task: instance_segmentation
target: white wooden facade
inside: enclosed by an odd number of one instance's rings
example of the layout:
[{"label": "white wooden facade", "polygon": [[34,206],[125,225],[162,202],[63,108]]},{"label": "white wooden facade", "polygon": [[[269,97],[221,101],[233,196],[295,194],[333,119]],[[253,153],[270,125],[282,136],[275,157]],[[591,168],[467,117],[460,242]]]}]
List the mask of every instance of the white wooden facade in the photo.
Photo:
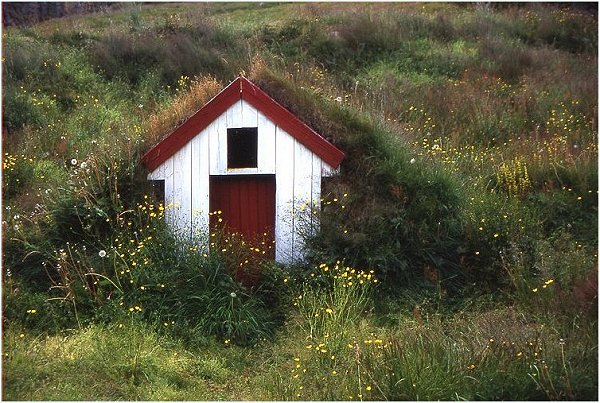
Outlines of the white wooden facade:
[{"label": "white wooden facade", "polygon": [[[289,263],[301,260],[304,255],[302,231],[316,225],[310,208],[319,208],[321,196],[321,177],[333,174],[335,170],[312,151],[244,99],[239,99],[161,164],[149,173],[148,180],[164,180],[164,187],[167,222],[180,237],[206,243],[209,227],[209,185],[210,175],[244,175],[271,174],[276,176],[275,258],[278,262]],[[227,128],[258,127],[257,168],[227,169]]]}]

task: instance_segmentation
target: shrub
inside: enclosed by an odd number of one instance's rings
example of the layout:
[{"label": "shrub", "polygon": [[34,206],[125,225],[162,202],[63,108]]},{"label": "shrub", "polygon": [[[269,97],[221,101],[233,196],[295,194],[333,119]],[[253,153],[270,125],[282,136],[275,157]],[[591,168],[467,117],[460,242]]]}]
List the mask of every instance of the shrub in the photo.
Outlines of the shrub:
[{"label": "shrub", "polygon": [[21,193],[22,190],[28,186],[29,182],[33,179],[34,173],[34,166],[35,164],[33,158],[24,156],[26,154],[16,155],[8,153],[4,153],[2,164],[3,182],[3,187],[2,198],[6,200],[11,197]]},{"label": "shrub", "polygon": [[260,28],[259,33],[261,42],[268,48],[275,53],[280,53],[288,57],[296,57],[300,56],[306,51],[306,47],[319,36],[318,30],[316,29],[315,25],[305,20],[294,19],[279,27],[270,25],[266,25]]},{"label": "shrub", "polygon": [[[242,251],[247,250],[247,244],[229,244],[228,249],[239,249],[242,253],[220,251],[213,245],[210,252],[199,248],[198,244],[188,244],[189,240],[177,238],[171,233],[164,220],[165,209],[173,208],[154,204],[146,197],[143,202],[129,209],[102,215],[100,220],[106,223],[107,233],[73,239],[63,248],[51,254],[46,264],[58,299],[70,304],[81,320],[111,320],[124,314],[138,316],[178,335],[189,333],[188,342],[198,335],[216,336],[238,344],[253,344],[273,335],[281,311],[274,305],[270,311],[262,298],[277,303],[278,297],[267,285],[251,288],[240,281],[239,269],[248,259]],[[260,276],[263,270],[258,262],[252,269],[252,276]],[[246,260],[237,261],[236,257]]]},{"label": "shrub", "polygon": [[30,285],[17,278],[10,272],[3,273],[3,310],[2,315],[4,328],[8,328],[12,330],[22,328],[38,333],[44,332],[51,333],[57,333],[69,327],[73,327],[77,324],[76,319],[70,306],[49,300],[49,295],[46,289],[41,292],[37,291],[32,291]]},{"label": "shrub", "polygon": [[6,34],[2,44],[3,54],[8,56],[5,64],[3,64],[4,82],[8,81],[8,77],[17,82],[33,78],[36,73],[42,71],[44,66],[44,61],[51,60],[52,50],[44,46],[40,46],[40,43],[34,39],[25,35],[13,34]]},{"label": "shrub", "polygon": [[509,285],[510,280],[502,265],[503,259],[514,253],[521,253],[527,263],[532,262],[536,242],[541,234],[539,223],[538,211],[516,198],[509,198],[489,192],[482,192],[471,196],[466,213],[466,223],[465,230],[467,241],[467,250],[463,262],[466,273],[472,282],[476,282],[478,286],[504,287]]},{"label": "shrub", "polygon": [[136,37],[123,33],[119,33],[115,32],[110,34],[103,40],[96,43],[91,53],[93,64],[101,69],[102,74],[109,79],[120,76],[129,82],[136,84],[143,70],[158,63],[164,50],[153,37]]},{"label": "shrub", "polygon": [[15,131],[23,128],[28,125],[41,126],[47,122],[42,111],[35,107],[28,96],[22,92],[9,85],[4,87],[3,94],[3,109],[2,116],[3,124],[9,132]]},{"label": "shrub", "polygon": [[[21,283],[26,284],[28,289],[34,292],[47,292],[49,287],[47,273],[43,264],[47,257],[46,253],[54,247],[52,240],[48,236],[48,230],[51,225],[47,209],[43,205],[38,203],[34,206],[22,205],[15,203],[7,203],[4,207],[2,227],[3,232],[2,243],[3,252],[2,257],[3,267]],[[21,204],[29,203],[25,194]]]},{"label": "shrub", "polygon": [[489,37],[483,39],[480,43],[479,52],[482,62],[482,67],[489,72],[496,75],[509,82],[516,82],[521,75],[525,74],[532,65],[532,59],[530,54],[521,46],[517,43],[512,43],[508,40],[495,37]]},{"label": "shrub", "polygon": [[106,144],[102,145],[81,162],[76,159],[68,160],[69,179],[67,183],[67,192],[62,192],[52,198],[49,208],[53,220],[52,235],[55,239],[92,244],[98,241],[105,242],[111,231],[110,219],[114,219],[129,208],[144,190],[144,184],[140,177],[137,154],[131,154],[137,150],[130,150],[119,148],[110,151],[112,144]]},{"label": "shrub", "polygon": [[523,34],[525,40],[530,43],[536,44],[543,43],[571,52],[588,52],[595,53],[597,50],[597,29],[592,28],[597,25],[597,21],[591,13],[581,12],[564,8],[559,9],[546,7],[537,7],[529,12],[529,17],[526,22],[527,24],[527,29]]},{"label": "shrub", "polygon": [[572,234],[577,241],[592,247],[597,244],[597,227],[598,223],[597,210],[597,194],[593,191],[576,191],[568,186],[563,189],[559,189],[538,193],[530,197],[530,203],[538,209],[546,212],[543,218],[542,223],[544,233],[549,235],[561,230],[565,230]]},{"label": "shrub", "polygon": [[163,85],[174,86],[178,78],[184,75],[191,77],[202,74],[213,74],[220,78],[230,78],[237,70],[241,51],[235,42],[226,41],[227,45],[226,49],[237,57],[226,62],[221,53],[224,47],[222,35],[217,33],[219,29],[204,22],[195,27],[171,27],[160,32],[146,31],[138,33],[112,32],[95,43],[90,52],[91,61],[101,72],[106,78],[111,79],[118,77],[133,85],[137,85],[148,70],[156,70],[160,76]]},{"label": "shrub", "polygon": [[597,287],[590,286],[590,280],[595,278],[596,258],[585,245],[575,240],[571,234],[564,229],[551,235],[548,239],[537,242],[535,251],[526,259],[523,254],[518,251],[513,251],[503,259],[504,270],[508,273],[514,289],[513,298],[525,307],[531,308],[534,313],[546,312],[556,316],[563,315],[567,317],[593,315],[593,308],[597,301]]},{"label": "shrub", "polygon": [[[185,240],[173,238],[158,222],[154,230],[147,231],[145,239],[128,241],[122,234],[114,256],[124,264],[117,275],[117,281],[123,285],[124,304],[131,310],[143,310],[145,318],[167,326],[175,324],[205,335],[214,335],[228,342],[244,345],[256,344],[262,339],[272,337],[276,326],[274,317],[278,312],[278,306],[267,307],[261,295],[268,295],[270,290],[264,286],[253,289],[238,280],[237,270],[247,259],[235,264],[236,273],[227,262],[233,255],[226,256],[212,247],[210,252],[199,250],[198,246],[188,245]],[[243,244],[230,244],[229,249],[247,249]],[[254,267],[254,277],[262,272],[260,264]]]}]

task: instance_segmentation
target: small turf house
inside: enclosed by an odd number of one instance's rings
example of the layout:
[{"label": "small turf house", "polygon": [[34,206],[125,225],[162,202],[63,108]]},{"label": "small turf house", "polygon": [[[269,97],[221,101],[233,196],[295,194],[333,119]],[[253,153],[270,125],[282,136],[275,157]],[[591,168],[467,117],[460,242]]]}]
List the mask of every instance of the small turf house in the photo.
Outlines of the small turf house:
[{"label": "small turf house", "polygon": [[[302,212],[310,212],[311,207],[318,208],[320,204],[321,177],[333,174],[345,155],[245,77],[239,77],[224,89],[197,112],[143,156],[142,161],[149,171],[148,180],[163,181],[167,223],[178,235],[188,239],[205,239],[210,229],[217,224],[217,217],[230,230],[250,237],[266,233],[275,243],[275,259],[280,262],[292,262],[301,259],[304,253],[301,232],[308,221],[300,217]],[[219,211],[218,215],[210,214]]]}]

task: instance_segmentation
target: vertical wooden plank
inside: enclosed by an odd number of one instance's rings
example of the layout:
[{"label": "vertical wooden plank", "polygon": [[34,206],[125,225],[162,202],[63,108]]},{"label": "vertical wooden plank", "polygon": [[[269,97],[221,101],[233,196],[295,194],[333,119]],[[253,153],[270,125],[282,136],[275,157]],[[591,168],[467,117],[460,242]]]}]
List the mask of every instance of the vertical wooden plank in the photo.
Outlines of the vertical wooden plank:
[{"label": "vertical wooden plank", "polygon": [[227,134],[226,111],[214,121],[207,129],[209,134],[210,166],[210,175],[221,175],[227,173]]},{"label": "vertical wooden plank", "polygon": [[276,222],[275,224],[276,201],[275,197],[277,185],[275,181],[275,177],[273,175],[270,179],[270,182],[268,186],[267,200],[266,202],[267,206],[266,213],[267,240],[269,249],[269,256],[274,259],[275,257],[275,230]]},{"label": "vertical wooden plank", "polygon": [[217,217],[214,213],[222,206],[221,199],[223,193],[220,189],[220,182],[218,181],[218,177],[211,176],[209,179],[209,218],[210,232],[212,232],[217,224]]},{"label": "vertical wooden plank", "polygon": [[261,214],[259,217],[260,222],[264,222],[267,234],[271,233],[274,229],[275,212],[274,207],[275,185],[274,177],[273,176],[271,180],[265,184],[264,195],[265,193],[265,201],[264,201],[266,208],[261,210]]},{"label": "vertical wooden plank", "polygon": [[263,229],[259,224],[258,215],[258,211],[265,208],[265,207],[261,202],[265,195],[260,190],[264,191],[264,186],[262,186],[264,180],[260,178],[256,179],[252,179],[247,185],[248,195],[248,204],[252,207],[249,216],[249,226],[255,234],[261,233]]},{"label": "vertical wooden plank", "polygon": [[228,226],[235,227],[239,218],[239,209],[237,203],[236,204],[237,195],[239,192],[235,184],[233,186],[228,183],[230,182],[221,180],[220,192],[222,193],[219,199],[221,203],[218,207],[218,210],[221,211],[220,216],[223,220]]},{"label": "vertical wooden plank", "polygon": [[321,183],[322,161],[317,155],[313,154],[312,156],[311,199],[311,209],[313,210],[311,213],[311,224],[314,231],[317,231],[319,227],[319,221],[321,202]]},{"label": "vertical wooden plank", "polygon": [[219,128],[220,146],[220,155],[218,169],[218,174],[226,174],[228,166],[227,165],[227,129],[232,128],[237,128],[242,127],[242,101],[241,99],[231,105],[227,110],[224,115],[225,118],[224,125]]},{"label": "vertical wooden plank", "polygon": [[241,99],[231,105],[227,110],[225,114],[226,116],[226,120],[227,128],[238,128],[243,127],[242,122],[242,101]]},{"label": "vertical wooden plank", "polygon": [[249,202],[250,200],[249,187],[249,183],[246,177],[241,177],[239,181],[239,194],[238,196],[239,206],[238,210],[240,215],[240,226],[242,234],[247,234],[250,232],[251,224],[251,214],[252,206]]},{"label": "vertical wooden plank", "polygon": [[165,172],[166,172],[167,168],[168,160],[164,162],[158,167],[153,171],[148,174],[147,177],[148,180],[164,180],[166,176]]},{"label": "vertical wooden plank", "polygon": [[257,187],[256,191],[257,195],[256,206],[256,215],[257,227],[260,231],[259,236],[260,234],[261,238],[265,228],[270,227],[270,220],[268,220],[267,213],[270,208],[269,192],[269,188],[270,182],[266,180],[262,180],[257,183]]},{"label": "vertical wooden plank", "polygon": [[215,174],[222,175],[227,173],[227,115],[227,111],[219,118],[217,122],[218,126],[217,130],[218,134],[218,140],[217,169]]},{"label": "vertical wooden plank", "polygon": [[162,164],[165,166],[164,172],[165,188],[165,198],[164,202],[165,212],[165,220],[170,229],[175,229],[175,212],[173,206],[174,195],[173,162],[173,157],[171,157]]},{"label": "vertical wooden plank", "polygon": [[215,175],[218,173],[218,169],[220,157],[220,140],[219,133],[220,123],[222,119],[224,120],[223,115],[210,124],[204,131],[208,134],[209,156],[209,175]]},{"label": "vertical wooden plank", "polygon": [[191,171],[192,167],[191,160],[191,145],[189,142],[173,156],[173,198],[175,219],[174,221],[176,233],[184,239],[188,239],[191,234],[191,194],[192,188]]},{"label": "vertical wooden plank", "polygon": [[276,251],[276,260],[283,263],[289,263],[293,261],[294,232],[293,234],[294,221],[294,139],[284,131],[276,126],[276,225],[275,229]]},{"label": "vertical wooden plank", "polygon": [[196,242],[200,242],[203,247],[207,247],[207,238],[209,227],[208,218],[209,220],[209,160],[209,138],[210,134],[207,128],[194,138],[191,143],[192,149],[192,203],[191,207],[192,221],[192,236]]},{"label": "vertical wooden plank", "polygon": [[229,207],[229,211],[234,217],[231,224],[232,229],[236,232],[242,232],[245,227],[245,216],[244,211],[247,206],[242,199],[244,195],[243,184],[238,180],[236,181],[229,181],[232,190],[232,194],[230,196],[231,204]]},{"label": "vertical wooden plank", "polygon": [[250,207],[247,202],[248,198],[248,192],[247,188],[248,184],[244,179],[246,178],[239,178],[237,182],[236,205],[237,203],[236,209],[238,220],[237,232],[244,234],[247,233],[249,226],[248,227],[249,217],[249,209]]},{"label": "vertical wooden plank", "polygon": [[303,259],[304,249],[304,239],[311,231],[311,210],[310,206],[312,193],[312,152],[298,141],[294,139],[294,215],[295,213],[293,230],[294,232],[293,260],[296,261]]},{"label": "vertical wooden plank", "polygon": [[240,101],[241,107],[241,127],[258,127],[258,110],[251,105],[247,102],[243,100]]},{"label": "vertical wooden plank", "polygon": [[276,158],[276,125],[264,115],[258,111],[257,115],[258,139],[258,173],[263,174],[275,174]]},{"label": "vertical wooden plank", "polygon": [[228,182],[224,181],[222,177],[218,179],[219,187],[219,191],[221,194],[217,197],[219,204],[214,206],[213,213],[222,212],[215,217],[221,217],[223,226],[232,225],[233,220],[235,220],[235,216],[229,212],[236,207],[232,205],[232,193],[234,190],[229,186],[228,188]]},{"label": "vertical wooden plank", "polygon": [[245,228],[248,228],[248,234],[256,231],[256,224],[254,224],[254,216],[256,213],[256,184],[253,177],[244,177],[244,192],[242,196],[242,202],[246,202]]},{"label": "vertical wooden plank", "polygon": [[256,177],[252,177],[248,176],[250,177],[245,177],[244,184],[244,193],[242,199],[246,204],[247,208],[246,209],[247,212],[246,217],[246,226],[249,230],[248,233],[255,232],[256,230],[256,225],[254,221],[254,218],[256,214],[256,183],[254,179]]}]

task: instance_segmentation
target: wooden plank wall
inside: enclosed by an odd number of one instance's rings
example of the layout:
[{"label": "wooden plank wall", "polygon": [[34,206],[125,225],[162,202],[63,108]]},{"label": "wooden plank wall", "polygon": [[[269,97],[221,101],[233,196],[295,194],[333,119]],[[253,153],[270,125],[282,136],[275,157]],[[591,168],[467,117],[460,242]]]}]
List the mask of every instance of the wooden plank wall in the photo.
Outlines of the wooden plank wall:
[{"label": "wooden plank wall", "polygon": [[[176,233],[186,239],[204,240],[209,228],[209,175],[276,174],[276,213],[275,221],[276,261],[289,263],[303,258],[302,233],[318,225],[311,211],[320,207],[321,176],[331,174],[331,168],[307,148],[245,101],[239,100],[169,159],[148,175],[148,179],[164,179],[165,183],[166,220]],[[227,127],[258,127],[258,168],[227,169]]]}]

